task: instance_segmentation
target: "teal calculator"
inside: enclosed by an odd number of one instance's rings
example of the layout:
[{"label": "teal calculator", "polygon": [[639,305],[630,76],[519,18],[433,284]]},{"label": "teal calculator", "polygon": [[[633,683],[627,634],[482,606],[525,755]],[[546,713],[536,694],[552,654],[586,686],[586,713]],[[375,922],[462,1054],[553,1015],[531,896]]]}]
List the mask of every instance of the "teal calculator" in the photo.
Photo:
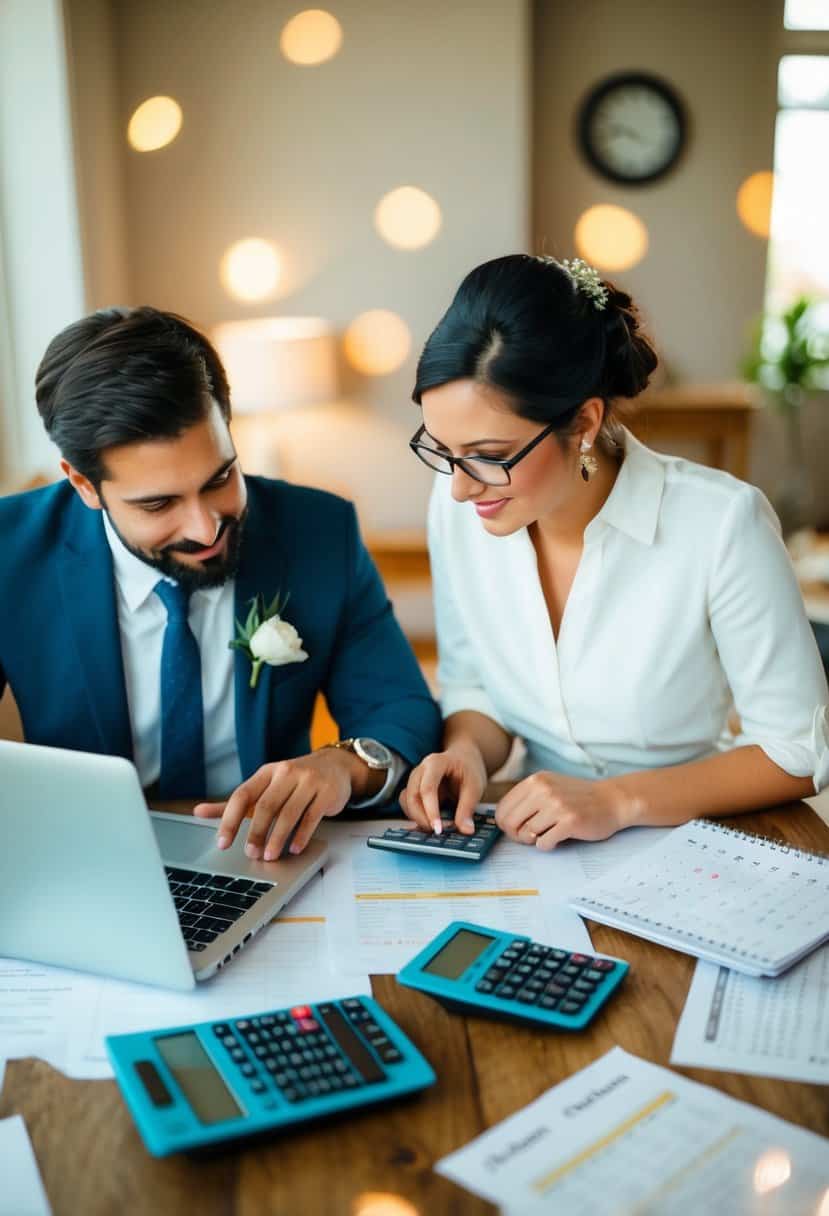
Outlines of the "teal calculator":
[{"label": "teal calculator", "polygon": [[397,975],[399,983],[419,990],[460,1011],[522,1021],[549,1028],[579,1030],[586,1027],[619,986],[630,968],[625,961],[607,956],[588,955],[537,943],[531,939],[457,920],[448,925],[432,942],[409,962]]},{"label": "teal calculator", "polygon": [[148,1151],[155,1156],[209,1148],[233,1140],[279,1130],[410,1094],[435,1083],[435,1074],[427,1061],[383,1009],[369,997],[361,996],[263,1013],[253,1016],[108,1037],[105,1044],[119,1087]]}]

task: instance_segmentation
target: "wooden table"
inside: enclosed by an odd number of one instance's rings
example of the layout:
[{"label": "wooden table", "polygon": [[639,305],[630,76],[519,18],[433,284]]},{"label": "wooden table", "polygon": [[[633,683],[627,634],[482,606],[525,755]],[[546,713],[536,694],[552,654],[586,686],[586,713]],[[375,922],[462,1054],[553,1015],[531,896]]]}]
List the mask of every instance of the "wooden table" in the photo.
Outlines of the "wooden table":
[{"label": "wooden table", "polygon": [[[674,1032],[695,965],[692,958],[592,923],[590,929],[596,950],[626,957],[632,965],[628,980],[592,1028],[575,1036],[538,1032],[510,1024],[452,1015],[424,996],[402,988],[388,975],[373,979],[374,995],[431,1060],[440,1081],[422,1096],[205,1161],[180,1157],[157,1161],[147,1155],[113,1081],[70,1081],[40,1061],[13,1061],[7,1066],[0,1116],[24,1115],[55,1216],[198,1212],[200,1216],[422,1216],[474,1216],[494,1209],[431,1171],[434,1161],[520,1108],[615,1045],[661,1065],[668,1064]],[[829,1136],[829,1094],[827,1087],[679,1067],[679,1072],[821,1134]],[[807,805],[799,803],[727,822],[806,848],[829,852],[829,829]]]},{"label": "wooden table", "polygon": [[704,446],[705,462],[712,467],[727,470],[743,480],[748,478],[750,426],[753,416],[761,407],[757,393],[753,386],[740,383],[705,385],[679,385],[646,391],[635,403],[635,412],[624,422],[644,442],[671,452],[677,440],[701,441]]}]

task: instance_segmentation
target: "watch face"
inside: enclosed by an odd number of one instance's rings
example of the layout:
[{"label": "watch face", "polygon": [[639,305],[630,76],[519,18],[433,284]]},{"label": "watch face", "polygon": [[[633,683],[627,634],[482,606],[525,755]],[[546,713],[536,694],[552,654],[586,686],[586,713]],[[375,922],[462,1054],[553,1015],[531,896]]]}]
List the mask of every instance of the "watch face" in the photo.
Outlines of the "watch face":
[{"label": "watch face", "polygon": [[359,738],[354,740],[354,750],[369,765],[380,767],[390,767],[393,759],[390,751],[385,745],[371,738]]},{"label": "watch face", "polygon": [[582,109],[579,124],[579,136],[584,153],[595,169],[612,180],[632,184],[652,181],[664,174],[675,164],[683,147],[686,123],[682,104],[671,87],[656,77],[643,74],[624,74],[607,79],[589,95]]}]

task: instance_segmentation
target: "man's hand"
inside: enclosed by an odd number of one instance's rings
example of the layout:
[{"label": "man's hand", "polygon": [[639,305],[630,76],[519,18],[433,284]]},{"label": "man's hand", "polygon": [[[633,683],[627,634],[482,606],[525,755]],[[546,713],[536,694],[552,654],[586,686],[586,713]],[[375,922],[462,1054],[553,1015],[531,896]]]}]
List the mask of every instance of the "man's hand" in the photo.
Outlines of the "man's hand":
[{"label": "man's hand", "polygon": [[365,770],[367,766],[350,752],[330,748],[324,748],[309,755],[264,765],[251,777],[237,788],[226,803],[201,803],[193,809],[198,817],[220,818],[216,843],[221,850],[230,847],[244,818],[253,812],[245,852],[251,859],[278,860],[293,829],[297,829],[290,846],[290,853],[299,855],[308,843],[322,818],[336,816],[351,798],[354,780],[360,776],[355,767]]},{"label": "man's hand", "polygon": [[626,826],[622,801],[613,785],[606,781],[592,781],[564,776],[551,772],[539,771],[515,785],[496,807],[496,821],[509,838],[548,851],[566,839],[593,841],[605,839]]}]

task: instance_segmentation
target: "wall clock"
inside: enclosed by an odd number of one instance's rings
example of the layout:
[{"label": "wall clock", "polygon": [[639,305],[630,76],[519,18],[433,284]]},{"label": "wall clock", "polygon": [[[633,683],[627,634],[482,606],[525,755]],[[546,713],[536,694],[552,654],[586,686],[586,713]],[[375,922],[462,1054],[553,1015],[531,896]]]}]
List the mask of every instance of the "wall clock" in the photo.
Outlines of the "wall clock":
[{"label": "wall clock", "polygon": [[643,72],[625,72],[608,77],[590,92],[583,103],[578,118],[578,139],[584,155],[595,170],[612,181],[632,185],[652,182],[666,174],[678,161],[686,141],[687,121],[682,101],[672,87],[658,77]]}]

